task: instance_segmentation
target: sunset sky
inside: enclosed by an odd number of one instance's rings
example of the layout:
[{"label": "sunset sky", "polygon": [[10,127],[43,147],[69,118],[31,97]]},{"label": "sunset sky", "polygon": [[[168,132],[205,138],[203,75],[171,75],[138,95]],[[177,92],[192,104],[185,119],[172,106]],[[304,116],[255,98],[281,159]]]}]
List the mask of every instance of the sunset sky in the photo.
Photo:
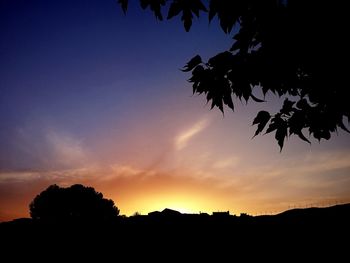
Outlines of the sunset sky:
[{"label": "sunset sky", "polygon": [[186,33],[179,18],[163,22],[157,21],[151,12],[142,11],[137,1],[131,1],[126,17],[114,0],[1,0],[0,5],[0,221],[29,216],[28,205],[35,196],[51,184],[66,186],[76,183],[92,186],[106,197],[113,199],[123,214],[128,215],[138,212],[142,214],[167,208],[189,213],[229,211],[233,214],[244,212],[249,214],[278,213],[294,206],[326,205],[350,201],[350,137],[341,130],[329,141],[313,141],[311,146],[295,138],[289,138],[281,154],[273,135],[252,137],[256,128],[251,123],[257,112],[263,109],[278,109],[284,101],[271,95],[267,96],[268,103],[246,105],[236,99],[234,113],[226,109],[225,116],[218,110],[211,110],[204,97],[193,95],[188,75],[179,70],[196,53],[206,59],[232,46],[232,35],[223,34],[215,20],[209,26],[206,18],[195,20],[190,32]]}]

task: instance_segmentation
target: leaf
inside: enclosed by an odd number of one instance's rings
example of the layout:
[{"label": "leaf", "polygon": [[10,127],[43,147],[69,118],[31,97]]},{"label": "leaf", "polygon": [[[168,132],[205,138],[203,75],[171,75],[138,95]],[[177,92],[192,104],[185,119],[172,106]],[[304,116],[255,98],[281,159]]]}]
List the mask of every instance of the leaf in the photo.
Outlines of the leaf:
[{"label": "leaf", "polygon": [[264,100],[260,99],[256,97],[252,94],[250,94],[251,98],[256,102],[262,103],[260,102],[267,102]]},{"label": "leaf", "polygon": [[269,85],[262,85],[262,90],[265,97],[267,93],[270,89],[268,86]]},{"label": "leaf", "polygon": [[350,130],[344,125],[343,121],[340,121],[338,125],[338,126],[347,132],[350,133]]},{"label": "leaf", "polygon": [[282,151],[283,146],[285,137],[287,137],[287,131],[288,126],[286,121],[281,118],[281,114],[279,113],[277,114],[276,114],[274,118],[272,118],[271,122],[265,134],[269,133],[275,130],[276,130],[275,137],[280,147],[280,151]]},{"label": "leaf", "polygon": [[163,19],[163,17],[161,13],[161,9],[159,5],[159,7],[157,6],[153,9],[152,7],[151,10],[152,8],[156,17],[157,20],[158,18],[161,22]]},{"label": "leaf", "polygon": [[331,135],[329,130],[322,130],[320,136],[320,137],[325,139],[328,140],[330,139]]},{"label": "leaf", "polygon": [[208,64],[213,67],[218,67],[223,68],[221,67],[227,68],[225,67],[230,66],[234,56],[233,56],[231,52],[227,51],[225,51],[223,52],[218,54],[208,60]]},{"label": "leaf", "polygon": [[239,41],[235,41],[231,47],[230,50],[231,51],[239,50],[240,48],[241,42]]},{"label": "leaf", "polygon": [[280,115],[281,114],[276,114],[274,118],[272,118],[271,122],[268,128],[265,133],[266,134],[267,134],[275,130],[279,127],[279,123],[282,122],[283,122],[283,120]]},{"label": "leaf", "polygon": [[140,2],[142,9],[146,9],[150,4],[150,0],[140,0]]},{"label": "leaf", "polygon": [[187,32],[189,31],[192,25],[193,14],[195,14],[198,18],[199,16],[200,11],[208,12],[207,11],[207,9],[201,0],[173,0],[171,5],[170,6],[168,13],[167,19],[170,19],[178,15],[182,10],[182,14],[181,19],[183,22],[184,27]]},{"label": "leaf", "polygon": [[303,110],[308,108],[310,107],[306,100],[307,99],[302,99],[298,101],[296,105],[296,107]]},{"label": "leaf", "polygon": [[201,1],[202,0],[183,0],[188,2],[190,1],[191,10],[198,18],[199,16],[199,11],[201,10],[205,12],[209,11],[207,9]]},{"label": "leaf", "polygon": [[284,144],[284,140],[287,136],[287,126],[285,122],[283,122],[285,121],[281,122],[277,129],[275,136],[275,138],[278,142],[278,145],[280,146],[280,150],[281,152]]},{"label": "leaf", "polygon": [[208,12],[208,10],[204,4],[203,4],[201,0],[196,0],[197,6],[198,9],[203,11]]},{"label": "leaf", "polygon": [[277,129],[278,127],[276,123],[271,122],[268,128],[265,133],[266,134],[267,134]]},{"label": "leaf", "polygon": [[202,63],[202,60],[200,56],[198,55],[197,55],[191,59],[185,66],[182,70],[184,72],[188,72],[192,70],[194,68],[201,63]]},{"label": "leaf", "polygon": [[296,103],[294,101],[290,101],[287,97],[284,101],[283,106],[280,112],[284,114],[289,115],[293,109],[293,105]]},{"label": "leaf", "polygon": [[216,14],[217,13],[217,9],[218,1],[214,0],[210,0],[209,9],[209,21],[210,23]]},{"label": "leaf", "polygon": [[304,135],[301,131],[297,133],[298,137],[303,140],[309,143],[310,145],[311,143]]},{"label": "leaf", "polygon": [[248,102],[249,98],[250,96],[251,98],[251,92],[252,92],[250,84],[247,83],[242,85],[243,97],[245,99],[246,103]]},{"label": "leaf", "polygon": [[269,112],[265,111],[259,111],[257,115],[253,121],[253,124],[251,125],[254,125],[266,120],[266,124],[267,123],[271,116]]},{"label": "leaf", "polygon": [[169,9],[168,15],[167,18],[168,19],[174,18],[173,17],[178,15],[182,10],[181,6],[180,6],[179,2],[175,1],[171,4],[171,5]]},{"label": "leaf", "polygon": [[289,132],[290,135],[294,134],[298,135],[299,138],[311,144],[311,142],[306,138],[302,132],[302,129],[306,127],[305,121],[306,119],[305,114],[304,112],[300,110],[296,110],[293,114],[288,120]]},{"label": "leaf", "polygon": [[165,0],[140,0],[140,2],[142,9],[146,9],[149,6],[151,10],[154,14],[156,18],[162,21],[163,19],[163,17],[161,13],[161,7],[165,5]]},{"label": "leaf", "polygon": [[187,81],[192,82],[197,82],[201,81],[203,75],[205,71],[204,67],[201,65],[199,65],[195,67],[192,71],[192,77]]},{"label": "leaf", "polygon": [[124,13],[125,14],[126,14],[128,6],[128,0],[118,0],[118,3],[121,4],[122,9]]},{"label": "leaf", "polygon": [[220,110],[223,114],[224,113],[223,104],[223,102],[221,98],[219,98],[217,102],[217,106]]},{"label": "leaf", "polygon": [[310,132],[308,133],[313,134],[314,138],[316,138],[320,143],[321,137],[321,132],[318,130],[313,130],[310,126],[309,131]]},{"label": "leaf", "polygon": [[181,20],[183,21],[186,32],[189,32],[190,29],[192,24],[192,20],[193,16],[191,11],[188,9],[184,9],[183,12],[183,16],[182,14]]},{"label": "leaf", "polygon": [[197,92],[198,88],[199,82],[195,82],[195,84],[194,82],[192,86],[193,88],[193,94],[195,94]]},{"label": "leaf", "polygon": [[253,125],[258,124],[258,127],[253,137],[253,138],[258,135],[258,134],[262,132],[262,130],[263,130],[270,119],[271,117],[270,113],[266,111],[260,111],[255,118],[253,122]]},{"label": "leaf", "polygon": [[212,101],[211,108],[212,110],[215,106],[219,108],[222,113],[224,113],[223,106],[223,102],[222,98],[217,96],[213,96]]},{"label": "leaf", "polygon": [[234,106],[231,95],[231,92],[226,92],[223,97],[223,100],[224,104],[225,104],[234,111]]},{"label": "leaf", "polygon": [[[213,97],[211,92],[208,92],[207,95],[206,100],[207,98],[207,104]],[[214,106],[212,104],[211,110]]]}]

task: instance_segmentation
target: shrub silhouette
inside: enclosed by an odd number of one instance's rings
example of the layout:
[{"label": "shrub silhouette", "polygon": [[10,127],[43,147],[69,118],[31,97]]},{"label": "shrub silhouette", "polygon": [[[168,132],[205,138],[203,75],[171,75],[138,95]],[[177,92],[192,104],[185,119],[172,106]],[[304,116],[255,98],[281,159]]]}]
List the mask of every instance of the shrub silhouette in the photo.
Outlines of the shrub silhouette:
[{"label": "shrub silhouette", "polygon": [[35,197],[33,201],[29,204],[30,210],[30,214],[32,218],[38,220],[55,222],[78,221],[102,221],[114,219],[119,215],[119,210],[114,204],[113,200],[103,198],[102,193],[96,192],[94,188],[90,187],[86,187],[80,184],[76,184],[66,188],[59,187],[55,184],[50,186],[45,190]]}]

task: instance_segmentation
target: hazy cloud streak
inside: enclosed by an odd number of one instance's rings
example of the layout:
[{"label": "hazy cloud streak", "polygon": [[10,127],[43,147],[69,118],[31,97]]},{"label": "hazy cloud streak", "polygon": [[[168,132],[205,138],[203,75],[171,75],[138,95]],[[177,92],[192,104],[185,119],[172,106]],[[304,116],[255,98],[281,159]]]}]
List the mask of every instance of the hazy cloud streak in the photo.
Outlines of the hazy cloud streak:
[{"label": "hazy cloud streak", "polygon": [[205,129],[209,124],[209,120],[207,119],[202,119],[189,128],[179,134],[175,139],[175,146],[176,150],[181,150],[186,147],[189,141],[196,135]]},{"label": "hazy cloud streak", "polygon": [[67,166],[71,166],[86,161],[87,157],[86,149],[83,148],[82,142],[70,136],[65,134],[61,134],[53,131],[51,131],[46,134],[46,140],[48,144],[53,155],[55,161],[60,165]]}]

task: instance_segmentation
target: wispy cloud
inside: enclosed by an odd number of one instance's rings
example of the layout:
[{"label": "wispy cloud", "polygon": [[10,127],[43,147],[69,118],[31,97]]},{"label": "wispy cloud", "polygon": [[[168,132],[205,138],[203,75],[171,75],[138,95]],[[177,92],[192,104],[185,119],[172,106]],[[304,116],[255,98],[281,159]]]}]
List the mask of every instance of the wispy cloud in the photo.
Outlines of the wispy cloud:
[{"label": "wispy cloud", "polygon": [[49,182],[60,183],[58,184],[65,185],[87,181],[106,181],[121,178],[127,178],[132,179],[133,177],[144,178],[159,174],[159,171],[149,169],[145,169],[125,164],[112,164],[108,166],[97,165],[83,166],[78,168],[56,169],[40,171],[22,171],[0,172],[0,184],[15,183],[24,183],[39,180],[45,180]]},{"label": "wispy cloud", "polygon": [[143,169],[135,167],[128,165],[118,164],[114,164],[110,166],[111,168],[111,172],[109,176],[104,176],[104,179],[106,179],[118,177],[129,177],[140,176],[145,177],[155,175],[157,172],[154,170],[147,169]]},{"label": "wispy cloud", "polygon": [[0,172],[0,184],[9,183],[14,183],[21,182],[19,183],[30,181],[32,181],[40,178],[40,173],[36,172],[26,171],[20,172],[22,171],[14,171],[12,172]]},{"label": "wispy cloud", "polygon": [[209,124],[209,120],[207,119],[202,119],[190,127],[183,131],[178,135],[176,136],[175,141],[175,146],[176,150],[181,150],[186,147],[189,141],[196,135],[205,129]]},{"label": "wispy cloud", "polygon": [[50,131],[46,133],[46,141],[52,154],[54,159],[57,164],[65,166],[71,166],[86,161],[87,157],[87,151],[84,147],[81,140],[72,137],[67,134],[61,133],[54,131]]},{"label": "wispy cloud", "polygon": [[239,158],[236,156],[229,156],[229,157],[219,160],[215,161],[212,166],[213,169],[219,169],[232,168],[238,165],[239,161]]},{"label": "wispy cloud", "polygon": [[350,152],[333,151],[335,152],[329,152],[315,153],[311,155],[301,155],[297,157],[290,158],[286,158],[282,160],[276,160],[261,166],[257,166],[235,171],[236,175],[228,176],[224,182],[228,189],[236,189],[240,196],[248,198],[253,195],[256,200],[267,198],[273,199],[278,198],[286,200],[302,200],[308,198],[320,198],[327,195],[344,196],[350,198],[348,191],[344,191],[350,187],[350,179],[348,175],[350,170]]},{"label": "wispy cloud", "polygon": [[320,172],[325,172],[340,169],[346,168],[350,168],[350,152],[323,152],[323,153],[311,155],[311,154],[306,157],[303,162],[303,166],[301,168],[305,172],[313,173]]},{"label": "wispy cloud", "polygon": [[92,167],[87,167],[66,169],[62,169],[41,171],[18,171],[4,172],[0,172],[0,184],[15,183],[24,183],[32,181],[43,180],[50,182],[66,184],[77,182],[88,179],[97,178],[102,175],[106,172],[103,168],[96,167],[90,166]]},{"label": "wispy cloud", "polygon": [[6,156],[4,153],[4,149],[0,149],[0,155],[4,155],[0,164],[0,170],[5,171],[24,171],[46,171],[79,168],[83,166],[87,163],[90,165],[93,160],[91,154],[83,140],[83,139],[66,131],[49,127],[39,127],[35,130],[33,126],[19,128],[14,134],[13,142]]}]

